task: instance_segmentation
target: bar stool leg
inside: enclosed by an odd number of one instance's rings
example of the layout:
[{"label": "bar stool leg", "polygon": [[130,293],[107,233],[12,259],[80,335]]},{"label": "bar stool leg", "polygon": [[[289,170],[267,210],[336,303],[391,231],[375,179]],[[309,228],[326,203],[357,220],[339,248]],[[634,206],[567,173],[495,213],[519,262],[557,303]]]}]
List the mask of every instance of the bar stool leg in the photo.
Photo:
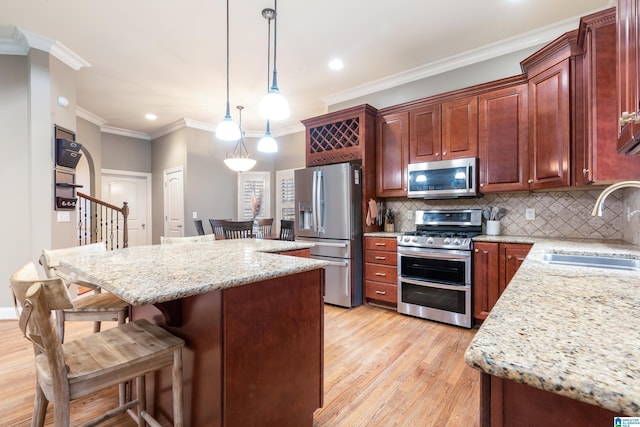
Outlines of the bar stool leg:
[{"label": "bar stool leg", "polygon": [[174,350],[173,361],[172,390],[173,396],[174,427],[184,427],[183,402],[183,393],[182,370],[182,354],[181,349]]}]

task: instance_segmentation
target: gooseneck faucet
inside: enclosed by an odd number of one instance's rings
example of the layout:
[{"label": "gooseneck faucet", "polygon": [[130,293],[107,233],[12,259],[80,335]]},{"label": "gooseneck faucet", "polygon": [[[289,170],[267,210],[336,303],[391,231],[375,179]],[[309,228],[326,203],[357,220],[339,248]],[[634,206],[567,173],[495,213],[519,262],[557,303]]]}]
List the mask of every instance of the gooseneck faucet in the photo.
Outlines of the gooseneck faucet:
[{"label": "gooseneck faucet", "polygon": [[605,199],[613,192],[621,188],[629,187],[633,187],[640,188],[640,181],[621,181],[610,186],[604,189],[597,199],[594,207],[592,212],[592,216],[603,216],[603,208]]}]

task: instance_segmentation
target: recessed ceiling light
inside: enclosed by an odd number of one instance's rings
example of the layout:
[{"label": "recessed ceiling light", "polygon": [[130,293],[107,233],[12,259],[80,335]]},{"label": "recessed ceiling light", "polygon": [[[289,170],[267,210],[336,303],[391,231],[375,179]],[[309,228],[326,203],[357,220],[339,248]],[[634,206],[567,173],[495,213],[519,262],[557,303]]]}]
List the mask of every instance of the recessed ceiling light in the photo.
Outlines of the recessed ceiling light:
[{"label": "recessed ceiling light", "polygon": [[156,115],[151,113],[147,113],[145,116],[146,119],[151,120],[156,120],[157,118],[157,116]]},{"label": "recessed ceiling light", "polygon": [[333,70],[339,70],[343,68],[344,66],[343,62],[339,59],[334,59],[329,62],[329,67]]}]

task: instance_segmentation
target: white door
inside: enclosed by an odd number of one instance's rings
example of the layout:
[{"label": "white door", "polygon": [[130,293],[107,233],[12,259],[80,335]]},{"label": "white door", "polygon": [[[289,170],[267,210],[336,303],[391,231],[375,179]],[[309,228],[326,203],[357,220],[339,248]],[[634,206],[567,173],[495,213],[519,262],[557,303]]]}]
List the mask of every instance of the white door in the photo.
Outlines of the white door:
[{"label": "white door", "polygon": [[184,200],[183,167],[169,169],[164,171],[164,219],[164,236],[176,237],[180,237],[184,236]]},{"label": "white door", "polygon": [[[151,183],[150,174],[125,171],[107,170],[102,170],[102,199],[113,205],[121,207],[125,201],[129,206],[128,229],[129,246],[138,246],[151,244]],[[123,226],[119,223],[121,230]]]}]

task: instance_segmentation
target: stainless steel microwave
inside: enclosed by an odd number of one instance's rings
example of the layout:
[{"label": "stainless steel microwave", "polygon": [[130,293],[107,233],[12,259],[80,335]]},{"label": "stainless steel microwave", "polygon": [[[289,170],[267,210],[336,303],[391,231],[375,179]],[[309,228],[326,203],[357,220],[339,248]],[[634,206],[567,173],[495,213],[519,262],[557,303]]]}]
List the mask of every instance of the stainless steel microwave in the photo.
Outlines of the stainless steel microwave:
[{"label": "stainless steel microwave", "polygon": [[465,158],[409,164],[408,167],[408,198],[414,198],[433,199],[467,197],[473,197],[477,195],[478,159],[474,157],[470,158]]}]

